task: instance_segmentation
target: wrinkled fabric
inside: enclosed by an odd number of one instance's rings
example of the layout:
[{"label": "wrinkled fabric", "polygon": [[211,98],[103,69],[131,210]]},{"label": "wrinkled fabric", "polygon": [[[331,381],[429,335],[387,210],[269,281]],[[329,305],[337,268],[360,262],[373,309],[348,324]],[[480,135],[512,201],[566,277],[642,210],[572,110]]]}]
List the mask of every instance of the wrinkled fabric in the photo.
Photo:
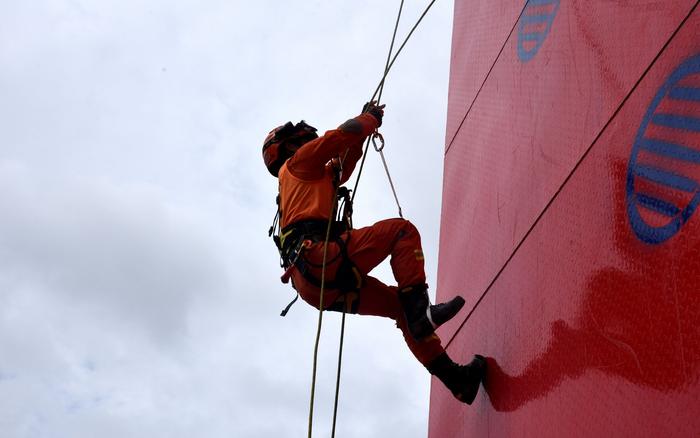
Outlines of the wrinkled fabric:
[{"label": "wrinkled fabric", "polygon": [[[358,295],[349,294],[345,303],[345,297],[337,290],[325,289],[323,308],[331,310],[340,310],[344,308],[350,313],[387,317],[393,319],[402,332],[407,345],[416,358],[426,366],[444,351],[440,340],[435,334],[417,342],[410,334],[398,296],[399,289],[407,286],[425,283],[424,263],[419,233],[413,224],[405,219],[386,219],[371,226],[344,233],[341,237],[346,243],[348,256],[365,278]],[[299,271],[294,271],[293,282],[302,299],[318,309],[320,298],[320,288],[314,286],[307,281]],[[394,276],[398,283],[398,287],[387,285],[368,274],[387,257],[391,257],[390,262]],[[341,258],[339,244],[331,240],[328,245],[327,254],[326,281],[334,280]],[[305,258],[313,265],[322,266],[324,242],[318,242],[305,251]],[[310,273],[320,281],[323,270],[319,267],[309,267]]]},{"label": "wrinkled fabric", "polygon": [[334,202],[334,181],[337,167],[342,162],[342,170],[339,181],[341,185],[348,180],[362,154],[362,145],[365,138],[377,128],[377,120],[369,114],[363,114],[353,119],[361,129],[348,131],[341,128],[328,131],[324,135],[305,144],[283,165],[279,172],[279,183],[281,218],[282,229],[289,224],[304,220],[317,219],[327,220],[332,213]]}]

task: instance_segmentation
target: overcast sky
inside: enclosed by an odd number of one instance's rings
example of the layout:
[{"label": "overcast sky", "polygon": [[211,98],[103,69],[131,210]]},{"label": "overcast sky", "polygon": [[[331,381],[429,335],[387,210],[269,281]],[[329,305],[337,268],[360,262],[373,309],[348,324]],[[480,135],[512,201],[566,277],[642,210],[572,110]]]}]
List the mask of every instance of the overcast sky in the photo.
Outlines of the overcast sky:
[{"label": "overcast sky", "polygon": [[[376,87],[382,72],[399,1],[157,0],[0,0],[0,339],[0,430],[3,437],[121,438],[126,437],[306,437],[311,367],[317,311],[300,300],[285,319],[278,314],[295,293],[281,282],[276,250],[266,233],[275,212],[276,181],[265,170],[259,150],[268,131],[281,123],[304,119],[324,132],[357,114]],[[438,0],[390,73],[384,95],[386,155],[404,212],[422,231],[430,285],[435,286],[452,13],[452,2]],[[390,320],[354,316],[348,318],[337,437],[426,437],[430,376],[409,352],[400,333]],[[356,198],[355,226],[398,215],[378,154],[371,151]],[[329,436],[335,378],[339,315],[326,314],[321,346],[314,436]],[[428,2],[406,2],[400,34],[402,39]],[[383,264],[377,275],[392,283],[390,271]]]}]

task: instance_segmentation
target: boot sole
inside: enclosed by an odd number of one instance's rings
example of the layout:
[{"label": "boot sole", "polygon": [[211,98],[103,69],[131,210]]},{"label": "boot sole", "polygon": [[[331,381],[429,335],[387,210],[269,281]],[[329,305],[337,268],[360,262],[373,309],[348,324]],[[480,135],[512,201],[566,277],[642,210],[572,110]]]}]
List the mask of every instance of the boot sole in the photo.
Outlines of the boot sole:
[{"label": "boot sole", "polygon": [[[451,300],[447,303],[441,304],[451,306],[448,312],[444,313],[440,315],[432,315],[431,322],[435,329],[440,326],[447,322],[459,313],[465,304],[465,300],[461,296],[457,296]],[[437,306],[431,306],[432,308]]]}]

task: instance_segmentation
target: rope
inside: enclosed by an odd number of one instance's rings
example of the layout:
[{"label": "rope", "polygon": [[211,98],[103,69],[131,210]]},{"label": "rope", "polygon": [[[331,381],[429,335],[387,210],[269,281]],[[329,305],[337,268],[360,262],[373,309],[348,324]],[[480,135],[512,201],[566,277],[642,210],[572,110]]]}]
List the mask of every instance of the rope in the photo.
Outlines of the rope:
[{"label": "rope", "polygon": [[482,82],[467,110],[464,116],[447,146],[444,153],[446,155],[456,138],[458,133],[462,127],[482,90],[486,82],[498,61],[519,22],[530,0],[527,0],[523,6],[523,8],[514,23],[508,35],[505,39],[497,55]]},{"label": "rope", "polygon": [[332,431],[331,438],[335,438],[336,423],[337,417],[337,412],[339,397],[340,384],[341,374],[342,358],[344,341],[345,325],[346,317],[347,293],[344,298],[342,317],[341,322],[341,326],[338,357],[337,368],[336,386],[335,391],[334,406],[332,426]]},{"label": "rope", "polygon": [[[344,303],[341,322],[341,326],[337,367],[336,386],[335,391],[331,438],[335,438],[335,434],[337,421],[337,413],[339,398],[344,340],[347,300],[347,294],[344,298]],[[378,90],[377,105],[380,102],[383,90],[385,79],[389,71],[392,62],[391,57],[405,0],[401,0],[396,20],[388,53],[383,77]],[[382,138],[382,146],[379,150],[399,211],[399,215],[403,217],[397,195],[382,151],[384,142]],[[360,168],[351,199],[351,203],[354,199],[355,193],[370,141],[371,136],[367,141]],[[402,46],[406,44],[408,37]],[[325,262],[323,268],[325,271]]]},{"label": "rope", "polygon": [[[384,144],[384,140],[382,136],[376,131],[371,137],[375,151],[379,152],[392,192],[398,209],[399,217],[403,218],[401,205],[400,204],[393,181],[389,171],[387,163],[385,157],[383,153]],[[381,141],[381,146],[382,147],[378,148],[375,141],[378,137]]]},{"label": "rope", "polygon": [[[312,379],[308,423],[308,438],[312,438],[313,424],[313,415],[315,395],[318,355],[324,307],[323,303],[325,288],[325,275],[327,259],[327,251],[331,227],[336,214],[337,204],[338,187],[336,187],[333,202],[333,210],[329,217],[324,244],[319,302],[319,313],[316,337],[314,348],[312,372]],[[432,0],[410,31],[397,51],[392,58],[392,53],[404,3],[402,0],[398,12],[383,76],[376,89],[369,101],[373,101],[378,94],[377,103],[379,104],[386,78],[395,61],[414,32],[436,0]],[[332,438],[334,438],[336,425],[340,383],[346,314],[345,303],[342,317],[338,361],[332,432]],[[370,140],[379,134],[375,132],[367,141],[351,198],[351,203],[354,199],[364,164]],[[382,145],[380,149],[374,148],[380,153],[399,211],[399,215],[403,218],[400,204],[382,151],[384,143],[382,138]]]},{"label": "rope", "polygon": [[[388,73],[389,70],[391,57],[392,53],[402,12],[404,3],[404,0],[402,0],[398,11],[396,20],[388,53],[384,71],[384,75],[380,84],[380,88],[378,90],[379,93],[377,99],[378,104],[381,100],[384,84],[384,79]],[[377,93],[375,90],[375,94]]]},{"label": "rope", "polygon": [[[393,48],[394,40],[397,33],[398,26],[404,1],[402,0],[393,35],[392,42],[384,73],[378,85],[369,101],[373,100],[379,95],[377,102],[381,99],[381,94],[387,77],[394,63],[406,44],[435,2],[437,0],[432,0],[428,5],[407,35],[403,42],[392,58],[391,56],[391,52]],[[366,142],[365,148],[354,187],[353,190],[352,200],[354,200],[362,173],[369,146],[370,140]],[[390,181],[392,181],[385,164],[385,169]],[[399,213],[401,216],[401,208],[399,204]],[[396,194],[394,190],[395,199],[396,198]],[[388,61],[390,57],[392,61]]]},{"label": "rope", "polygon": [[[391,61],[387,66],[384,74],[382,78],[370,100],[371,102],[376,97],[378,92],[383,88],[385,80],[390,70],[397,58],[416,29],[432,6],[436,0],[432,0],[421,15],[406,37],[394,56]],[[396,33],[396,29],[394,32]]]},{"label": "rope", "polygon": [[[312,438],[313,422],[313,414],[315,394],[317,367],[318,351],[319,347],[324,307],[323,303],[325,287],[325,277],[327,257],[327,251],[331,228],[336,211],[332,211],[329,217],[324,244],[323,255],[319,304],[319,313],[317,327],[317,331],[314,349],[312,373],[312,382],[310,400],[310,405],[308,423],[308,438]],[[338,188],[336,187],[333,203],[333,210],[335,210]]]},{"label": "rope", "polygon": [[[371,138],[375,150],[379,153],[397,206],[400,218],[403,218],[401,207],[385,157],[383,153],[384,143],[383,137],[377,132],[368,138],[368,145]],[[378,88],[377,104],[380,103],[384,87],[386,75],[388,74],[391,65],[390,61],[401,16],[404,3],[404,0],[402,0],[399,9],[388,54],[383,77]],[[377,148],[375,140],[378,136],[381,140],[381,147]],[[360,173],[359,172],[356,184],[359,182]],[[407,38],[401,47],[402,49],[408,38]],[[363,153],[363,160],[365,155]]]}]

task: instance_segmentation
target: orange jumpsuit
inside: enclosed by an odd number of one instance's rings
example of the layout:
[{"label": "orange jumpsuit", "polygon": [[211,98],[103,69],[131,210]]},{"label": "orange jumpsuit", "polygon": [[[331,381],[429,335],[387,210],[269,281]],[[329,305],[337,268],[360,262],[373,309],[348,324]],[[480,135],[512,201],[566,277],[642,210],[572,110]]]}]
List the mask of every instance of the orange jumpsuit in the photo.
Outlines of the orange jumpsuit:
[{"label": "orange jumpsuit", "polygon": [[[398,296],[398,289],[425,283],[424,263],[419,232],[408,220],[396,218],[380,221],[371,226],[349,231],[341,235],[341,239],[346,242],[348,256],[363,276],[363,285],[357,295],[350,293],[346,299],[338,290],[324,290],[324,309],[329,310],[345,310],[353,313],[381,316],[394,319],[411,351],[422,364],[426,366],[444,351],[439,338],[434,334],[418,342],[410,335]],[[362,155],[362,144],[365,138],[376,129],[378,122],[372,115],[366,113],[348,121],[335,130],[328,131],[322,136],[303,145],[282,167],[279,172],[281,227],[300,221],[313,220],[328,221],[335,202],[334,171],[332,161],[340,156],[343,161],[340,185],[347,181]],[[306,302],[318,309],[320,298],[320,289],[307,281],[296,268],[292,274],[292,280],[295,288]],[[399,287],[389,286],[367,274],[390,255],[391,268]],[[334,280],[342,256],[338,257],[340,250],[338,243],[330,239],[327,252],[326,282]],[[316,242],[303,253],[309,265],[321,266],[323,262],[323,242]],[[321,268],[309,267],[310,273],[321,280]]]}]

